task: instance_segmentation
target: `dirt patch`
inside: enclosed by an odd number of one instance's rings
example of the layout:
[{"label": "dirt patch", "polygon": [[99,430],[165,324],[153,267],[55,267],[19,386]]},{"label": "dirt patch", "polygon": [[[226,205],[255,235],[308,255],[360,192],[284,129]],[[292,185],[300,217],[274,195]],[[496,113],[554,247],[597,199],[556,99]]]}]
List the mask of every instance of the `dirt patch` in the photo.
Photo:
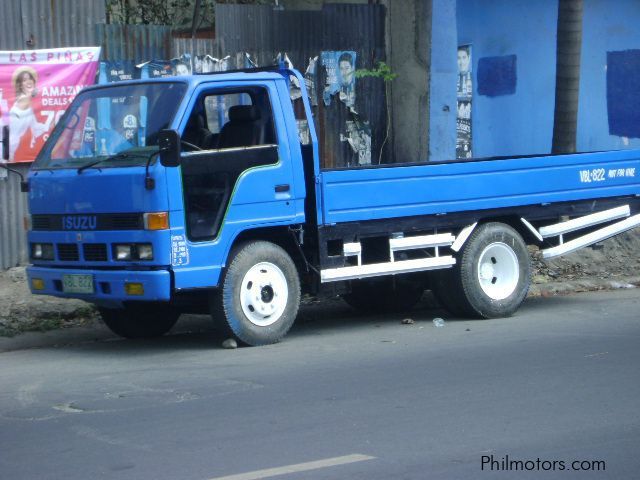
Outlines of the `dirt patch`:
[{"label": "dirt patch", "polygon": [[[566,294],[573,292],[640,286],[640,232],[636,231],[623,234],[602,243],[595,248],[586,248],[569,255],[549,260],[543,260],[539,251],[532,249],[533,267],[532,286],[530,292],[530,296],[548,296]],[[62,299],[31,294],[28,289],[24,266],[0,272],[0,336],[10,336],[29,331],[41,331],[87,325],[99,321],[99,315],[93,306],[82,301],[73,299]]]},{"label": "dirt patch", "polygon": [[20,333],[31,331],[44,331],[75,326],[87,325],[96,321],[99,317],[94,307],[83,301],[72,299],[61,299],[53,297],[37,295],[32,295],[29,290],[24,267],[16,267],[0,273],[0,336],[13,336]]}]

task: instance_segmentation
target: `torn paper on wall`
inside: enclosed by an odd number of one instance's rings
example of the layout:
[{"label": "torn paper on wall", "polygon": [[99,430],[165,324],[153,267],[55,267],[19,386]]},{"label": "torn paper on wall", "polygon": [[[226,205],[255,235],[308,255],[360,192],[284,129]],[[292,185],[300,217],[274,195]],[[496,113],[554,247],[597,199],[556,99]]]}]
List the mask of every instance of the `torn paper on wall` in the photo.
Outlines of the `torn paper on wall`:
[{"label": "torn paper on wall", "polygon": [[353,159],[350,163],[352,165],[371,165],[371,128],[369,122],[363,122],[356,118],[352,121],[346,121],[346,135],[341,133],[341,141],[346,141],[350,146],[354,154]]},{"label": "torn paper on wall", "polygon": [[311,139],[308,121],[307,120],[297,119],[296,121],[298,130],[298,134],[301,145],[308,145],[311,143]]},{"label": "torn paper on wall", "polygon": [[305,84],[307,89],[307,93],[310,100],[311,106],[317,106],[318,102],[316,86],[316,80],[318,55],[317,57],[310,58],[308,66],[304,74]]},{"label": "torn paper on wall", "polygon": [[206,73],[224,71],[228,70],[230,56],[227,56],[221,59],[215,58],[208,54],[206,55],[197,55],[194,59],[194,73]]},{"label": "torn paper on wall", "polygon": [[245,52],[243,53],[244,61],[244,68],[258,68],[258,63],[252,59],[251,55],[249,53]]},{"label": "torn paper on wall", "polygon": [[[294,101],[302,97],[302,92],[300,84],[297,77],[293,75],[289,75],[289,85],[290,97],[292,101]],[[285,51],[285,54],[280,53],[279,52],[274,61],[278,64],[284,64],[284,68],[292,70],[295,68]]]}]

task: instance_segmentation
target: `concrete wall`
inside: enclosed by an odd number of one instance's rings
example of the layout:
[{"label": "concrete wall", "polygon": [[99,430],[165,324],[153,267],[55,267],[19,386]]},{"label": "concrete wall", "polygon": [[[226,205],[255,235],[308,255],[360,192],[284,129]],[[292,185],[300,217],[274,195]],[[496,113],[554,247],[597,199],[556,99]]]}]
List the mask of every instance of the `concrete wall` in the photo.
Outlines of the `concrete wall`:
[{"label": "concrete wall", "polygon": [[[390,110],[391,120],[391,132],[385,151],[389,160],[396,162],[409,162],[426,161],[429,156],[429,93],[430,89],[429,80],[431,49],[431,10],[432,0],[383,0],[379,2],[387,7],[386,33],[387,63],[398,76],[390,85],[391,100]],[[309,10],[320,9],[323,3],[369,3],[369,0],[280,0],[279,4],[286,9],[297,10]],[[455,5],[455,1],[447,0],[439,1]],[[453,151],[455,157],[455,139],[453,139]],[[455,125],[455,115],[453,119]]]},{"label": "concrete wall", "polygon": [[[472,104],[473,157],[543,153],[550,153],[552,141],[555,87],[557,0],[494,0],[490,3],[479,0],[458,0],[457,19],[459,44],[472,44],[472,53],[474,86]],[[500,64],[501,59],[510,60],[515,56],[515,90],[512,94],[492,90],[504,72],[491,66]],[[490,66],[485,72],[484,82],[478,80],[478,67],[480,62]]]},{"label": "concrete wall", "polygon": [[431,23],[431,0],[405,0],[400,2],[391,0],[387,4],[388,27],[387,32],[387,58],[393,72],[399,76],[391,82],[392,116],[392,136],[393,162],[409,162],[426,161],[428,157],[429,119],[429,86]]},{"label": "concrete wall", "polygon": [[[636,0],[621,0],[614,2],[606,0],[584,0],[583,39],[581,66],[580,102],[578,116],[578,151],[587,151],[632,148],[640,148],[640,28],[640,3]],[[622,63],[607,65],[608,52],[614,53],[614,58],[609,57],[612,63],[619,59]],[[608,78],[611,91],[609,101],[607,95],[607,86]]]}]

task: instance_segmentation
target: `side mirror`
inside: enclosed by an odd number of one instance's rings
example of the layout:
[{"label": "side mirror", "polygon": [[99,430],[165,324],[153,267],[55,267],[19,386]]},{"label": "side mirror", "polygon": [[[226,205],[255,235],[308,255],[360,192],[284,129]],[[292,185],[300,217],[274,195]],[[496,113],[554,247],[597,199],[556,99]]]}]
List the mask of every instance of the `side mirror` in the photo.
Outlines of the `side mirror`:
[{"label": "side mirror", "polygon": [[176,130],[170,130],[166,129],[159,132],[158,138],[160,162],[164,167],[176,167],[180,165],[180,136]]},{"label": "side mirror", "polygon": [[1,129],[2,154],[2,159],[7,160],[9,159],[9,127],[5,125]]}]

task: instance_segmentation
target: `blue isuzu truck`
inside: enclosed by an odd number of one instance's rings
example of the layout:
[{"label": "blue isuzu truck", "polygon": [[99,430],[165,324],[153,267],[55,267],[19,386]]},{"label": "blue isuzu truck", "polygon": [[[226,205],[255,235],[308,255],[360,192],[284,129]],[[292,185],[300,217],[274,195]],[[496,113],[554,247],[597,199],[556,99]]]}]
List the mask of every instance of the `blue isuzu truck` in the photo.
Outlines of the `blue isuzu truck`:
[{"label": "blue isuzu truck", "polygon": [[[30,213],[28,282],[34,294],[81,298],[98,306],[106,324],[116,333],[128,338],[162,335],[173,326],[182,312],[209,312],[222,328],[248,346],[280,341],[295,321],[302,293],[342,295],[353,307],[371,311],[407,310],[417,303],[425,289],[431,289],[445,307],[457,315],[485,318],[509,316],[516,311],[528,292],[531,271],[529,245],[537,246],[546,258],[569,253],[640,225],[640,152],[634,150],[419,163],[412,159],[395,159],[398,163],[355,168],[322,169],[310,103],[304,94],[301,108],[293,108],[290,93],[291,77],[304,85],[300,72],[273,68],[128,82],[87,88],[78,95],[53,132],[28,175],[28,193]],[[110,110],[127,107],[136,117],[120,125],[111,125]],[[306,135],[300,135],[299,126],[307,125]]]}]

